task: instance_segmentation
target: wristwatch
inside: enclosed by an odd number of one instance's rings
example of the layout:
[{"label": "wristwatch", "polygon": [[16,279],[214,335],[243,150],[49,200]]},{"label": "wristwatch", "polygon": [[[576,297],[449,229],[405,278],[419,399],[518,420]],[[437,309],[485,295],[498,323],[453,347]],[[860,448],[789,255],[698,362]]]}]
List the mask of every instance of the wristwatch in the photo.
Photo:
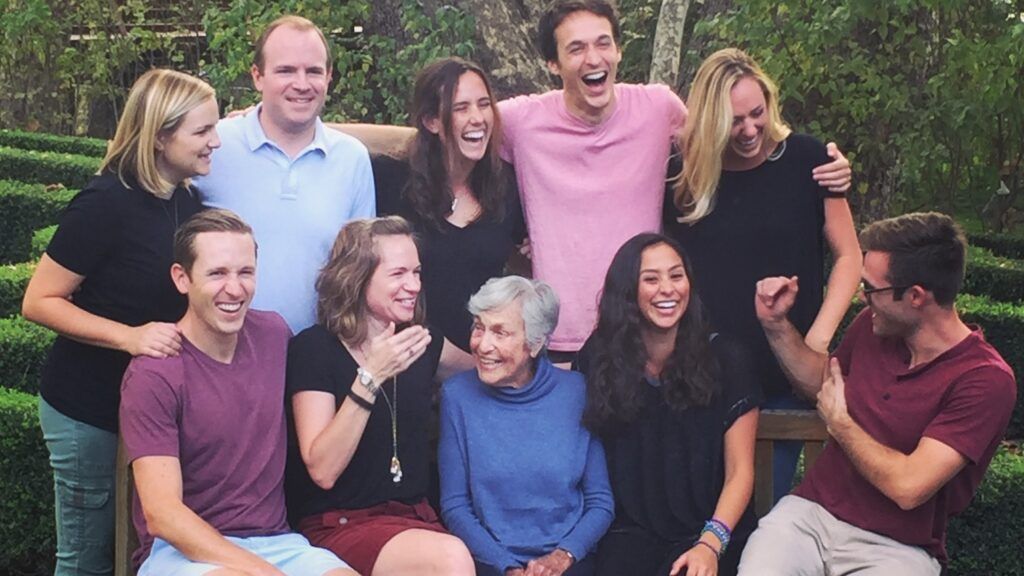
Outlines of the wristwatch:
[{"label": "wristwatch", "polygon": [[357,367],[357,373],[358,379],[360,384],[365,387],[368,392],[374,396],[377,396],[380,387],[375,383],[372,373],[362,367]]}]

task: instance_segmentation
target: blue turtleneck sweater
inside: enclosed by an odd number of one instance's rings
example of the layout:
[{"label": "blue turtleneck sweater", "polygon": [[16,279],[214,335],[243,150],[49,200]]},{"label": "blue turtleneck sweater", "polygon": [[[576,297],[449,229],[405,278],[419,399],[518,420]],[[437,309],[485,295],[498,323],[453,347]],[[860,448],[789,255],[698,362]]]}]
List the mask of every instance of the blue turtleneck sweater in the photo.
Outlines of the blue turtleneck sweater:
[{"label": "blue turtleneck sweater", "polygon": [[451,532],[463,540],[477,560],[503,571],[562,548],[580,560],[591,551],[610,525],[614,510],[603,447],[580,423],[585,402],[585,383],[581,374],[556,368],[542,355],[532,381],[520,389],[492,387],[481,382],[474,370],[456,375],[444,384],[441,406],[441,427],[439,453],[442,516]]}]

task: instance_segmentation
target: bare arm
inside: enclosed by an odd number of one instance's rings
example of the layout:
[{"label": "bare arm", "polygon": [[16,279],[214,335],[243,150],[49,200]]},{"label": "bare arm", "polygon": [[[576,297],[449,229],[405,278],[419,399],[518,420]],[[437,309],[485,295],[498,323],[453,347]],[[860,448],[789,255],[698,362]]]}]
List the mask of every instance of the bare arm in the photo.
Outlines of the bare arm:
[{"label": "bare arm", "polygon": [[[371,413],[351,398],[345,398],[335,411],[336,398],[333,394],[319,391],[303,391],[295,394],[292,399],[295,424],[300,452],[311,478],[320,487],[329,491],[348,465],[360,441]],[[393,376],[402,372],[425,352],[430,340],[429,332],[421,326],[412,326],[396,334],[392,324],[387,331],[371,340],[364,366],[374,377],[375,384],[380,385]],[[377,398],[359,382],[358,377],[353,380],[351,390],[367,402],[374,404]]]},{"label": "bare arm", "polygon": [[833,267],[829,276],[826,294],[822,305],[812,325],[805,336],[805,341],[809,347],[818,352],[827,353],[830,342],[850,304],[859,283],[863,259],[849,206],[845,198],[829,198],[824,201],[825,215],[824,231],[834,259]]},{"label": "bare arm", "polygon": [[407,147],[415,135],[415,129],[409,127],[385,125],[350,123],[327,123],[328,127],[354,137],[361,141],[371,154],[384,154],[396,158],[402,159],[407,157]]},{"label": "bare arm", "polygon": [[833,359],[830,364],[829,376],[822,385],[818,400],[818,410],[826,424],[830,434],[839,444],[861,474],[874,486],[904,510],[914,509],[929,499],[967,464],[967,459],[953,448],[938,440],[923,436],[914,451],[907,455],[875,440],[852,419],[847,410],[845,395],[845,386],[838,360]]},{"label": "bare arm", "polygon": [[475,361],[472,355],[471,355],[452,343],[446,338],[444,342],[438,367],[435,376],[435,380],[442,382],[446,380],[453,375],[471,369],[475,368]]},{"label": "bare arm", "polygon": [[798,278],[773,277],[760,280],[756,285],[755,302],[755,311],[780,366],[798,393],[808,398],[814,398],[820,389],[827,365],[827,355],[808,346],[801,335],[787,318],[787,314],[794,304],[798,290]]},{"label": "bare arm", "polygon": [[[754,450],[759,411],[755,409],[749,411],[735,421],[727,431],[724,438],[725,468],[725,480],[713,516],[731,527],[735,527],[749,503],[753,491],[754,471]],[[673,562],[671,575],[680,574],[685,566],[695,570],[699,567],[717,567],[717,560],[708,546],[697,544]],[[712,533],[704,533],[700,539],[717,550],[721,550],[721,542]]]},{"label": "bare arm", "polygon": [[258,556],[232,543],[185,505],[182,500],[182,480],[180,462],[175,456],[147,456],[135,460],[132,464],[137,490],[149,532],[154,536],[163,539],[191,560],[226,567],[248,575],[271,576],[285,576],[282,572]]},{"label": "bare arm", "polygon": [[95,315],[76,306],[70,298],[86,278],[71,271],[44,254],[41,259],[28,285],[22,304],[22,314],[27,319],[51,329],[66,337],[86,344],[128,352],[133,355],[145,355],[160,358],[177,354],[181,346],[180,332],[173,323],[152,322],[138,327],[133,327]]}]

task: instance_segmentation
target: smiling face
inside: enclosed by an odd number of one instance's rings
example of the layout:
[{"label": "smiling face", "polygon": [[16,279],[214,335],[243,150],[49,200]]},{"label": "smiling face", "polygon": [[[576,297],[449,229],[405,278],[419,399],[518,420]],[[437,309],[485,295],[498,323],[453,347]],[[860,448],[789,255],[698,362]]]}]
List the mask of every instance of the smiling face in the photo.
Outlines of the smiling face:
[{"label": "smiling face", "polygon": [[250,302],[255,294],[256,282],[256,246],[251,234],[232,232],[204,232],[196,235],[193,244],[195,259],[188,272],[179,264],[172,266],[172,277],[180,293],[187,294],[189,303],[185,321],[203,334],[204,339],[215,340],[236,337],[243,324]]},{"label": "smiling face", "polygon": [[210,158],[212,151],[221,145],[215,126],[219,118],[217,103],[211,98],[186,113],[174,131],[166,134],[162,133],[157,135],[156,167],[161,176],[169,182],[177,184],[192,176],[209,174],[210,168]]},{"label": "smiling face", "polygon": [[650,246],[643,250],[638,281],[637,302],[641,315],[646,321],[643,329],[664,332],[676,330],[689,304],[690,285],[682,259],[678,253],[669,245],[663,243]]},{"label": "smiling face", "polygon": [[759,160],[765,145],[765,128],[768,122],[767,105],[762,86],[753,78],[748,76],[740,79],[730,91],[730,99],[733,117],[726,153],[734,162],[741,164]]},{"label": "smiling face", "polygon": [[377,237],[374,242],[379,259],[379,263],[373,273],[366,288],[366,303],[370,314],[375,321],[385,325],[391,322],[399,325],[411,322],[414,317],[417,299],[421,288],[420,275],[420,262],[416,245],[411,237],[406,235],[387,235]]},{"label": "smiling face", "polygon": [[[454,92],[451,104],[451,129],[446,131],[437,117],[427,119],[426,128],[433,133],[438,134],[448,154],[455,154],[459,157],[449,160],[476,162],[482,159],[486,153],[491,136],[494,123],[494,114],[492,98],[483,79],[476,72],[466,71],[460,76]],[[454,146],[448,141],[454,137]]]},{"label": "smiling face", "polygon": [[615,99],[614,86],[618,64],[622,56],[621,51],[615,41],[611,22],[606,18],[587,11],[577,11],[566,17],[555,30],[558,60],[548,63],[549,71],[561,77],[566,104],[572,114],[591,123],[600,122],[613,111]]},{"label": "smiling face", "polygon": [[[915,331],[918,323],[909,303],[909,294],[904,290],[899,291],[901,295],[900,300],[896,299],[897,290],[882,290],[869,295],[862,295],[863,299],[871,310],[873,332],[879,336],[907,337]],[[866,285],[879,288],[893,285],[888,281],[889,263],[889,253],[868,250],[865,254],[863,262],[862,277]]]},{"label": "smiling face", "polygon": [[318,33],[314,29],[301,30],[284,24],[272,31],[263,47],[263,63],[262,70],[254,64],[251,71],[255,87],[262,94],[261,122],[269,132],[279,131],[291,134],[301,134],[314,130],[315,121],[324,104],[326,92],[331,78],[331,72],[326,48]]},{"label": "smiling face", "polygon": [[529,383],[533,376],[532,361],[539,353],[539,349],[532,352],[527,343],[525,326],[522,314],[522,305],[518,299],[500,308],[482,312],[475,317],[470,339],[470,348],[475,359],[477,372],[481,381],[490,386],[519,388]]}]

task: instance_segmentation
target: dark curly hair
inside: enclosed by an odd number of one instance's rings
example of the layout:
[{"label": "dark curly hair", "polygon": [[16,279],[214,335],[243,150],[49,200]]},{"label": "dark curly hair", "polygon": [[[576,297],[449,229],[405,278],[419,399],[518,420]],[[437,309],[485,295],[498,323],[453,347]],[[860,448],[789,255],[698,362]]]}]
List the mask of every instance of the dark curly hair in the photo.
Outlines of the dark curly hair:
[{"label": "dark curly hair", "polygon": [[[501,122],[491,87],[486,75],[478,65],[457,57],[449,57],[432,62],[422,69],[416,78],[410,116],[410,120],[417,131],[409,150],[410,179],[402,193],[418,219],[438,230],[443,230],[443,222],[451,212],[453,198],[448,179],[446,153],[454,153],[458,151],[457,136],[452,131],[452,102],[460,79],[465,72],[475,73],[481,78],[491,99],[494,118],[486,153],[476,164],[469,177],[469,185],[482,209],[481,219],[499,221],[503,218],[507,183],[498,151],[501,139]],[[447,150],[440,137],[427,129],[425,123],[435,118],[440,120],[448,144]]]},{"label": "dark curly hair", "polygon": [[[644,405],[644,369],[649,356],[640,334],[645,321],[638,304],[638,287],[642,254],[647,248],[662,244],[667,245],[679,254],[688,278],[692,278],[690,263],[684,251],[676,241],[662,234],[642,233],[628,240],[616,253],[609,267],[598,307],[599,317],[596,329],[590,339],[586,372],[588,391],[584,422],[588,428],[602,433],[632,422],[639,414]],[[661,374],[661,390],[669,407],[679,413],[692,405],[707,405],[717,391],[718,364],[710,348],[710,330],[706,322],[703,305],[691,280],[689,303],[680,321],[674,352]]]}]

